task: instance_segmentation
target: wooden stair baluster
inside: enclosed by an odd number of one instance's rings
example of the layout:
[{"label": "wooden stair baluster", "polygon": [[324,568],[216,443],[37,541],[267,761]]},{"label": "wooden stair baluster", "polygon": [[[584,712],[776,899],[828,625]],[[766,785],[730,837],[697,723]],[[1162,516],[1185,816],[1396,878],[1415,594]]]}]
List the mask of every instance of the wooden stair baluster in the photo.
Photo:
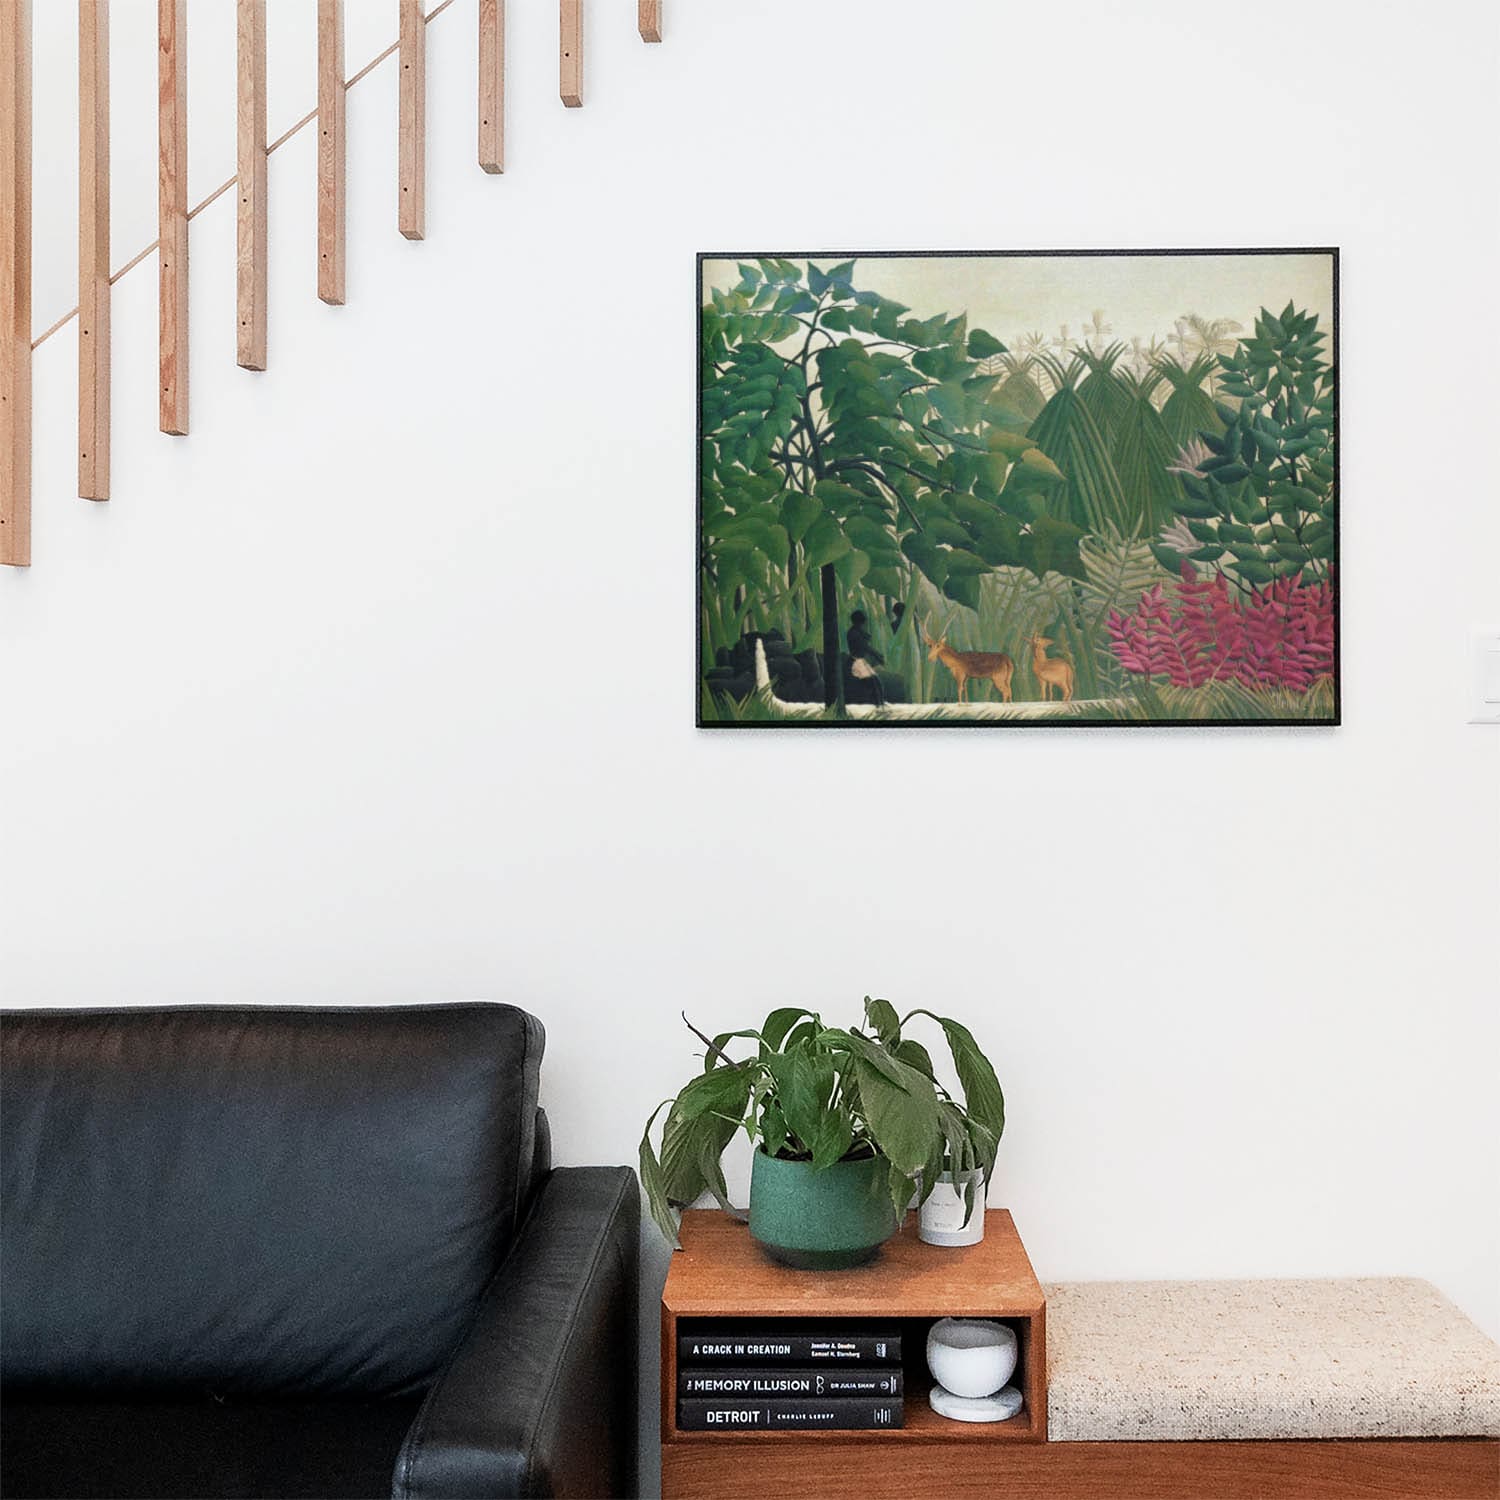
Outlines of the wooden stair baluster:
[{"label": "wooden stair baluster", "polygon": [[583,24],[582,0],[560,0],[560,95],[564,105],[571,108],[581,107],[583,102],[582,87]]},{"label": "wooden stair baluster", "polygon": [[345,254],[346,103],[344,73],[344,28],[342,0],[318,0],[317,21],[318,36],[317,51],[318,100],[317,191],[318,248],[317,297],[331,305],[343,305],[346,299]]},{"label": "wooden stair baluster", "polygon": [[158,116],[159,143],[159,410],[161,431],[175,435],[188,433],[189,359],[188,324],[188,229],[186,95],[186,0],[158,0],[159,79]]},{"label": "wooden stair baluster", "polygon": [[479,0],[478,133],[478,158],[480,167],[487,173],[503,173],[504,129],[504,50],[505,0]]},{"label": "wooden stair baluster", "polygon": [[0,7],[0,322],[0,507],[0,564],[24,566],[31,562],[31,367],[32,363],[31,296],[31,83],[30,0],[6,0]]},{"label": "wooden stair baluster", "polygon": [[108,0],[79,0],[79,187],[78,466],[78,493],[83,499],[108,500],[110,484],[111,389],[110,177]]},{"label": "wooden stair baluster", "polygon": [[400,67],[399,86],[399,188],[398,225],[401,235],[413,241],[425,237],[425,19],[420,0],[399,0],[400,21],[398,50]]},{"label": "wooden stair baluster", "polygon": [[237,363],[246,369],[264,371],[267,357],[267,269],[268,247],[267,189],[266,0],[237,0]]}]

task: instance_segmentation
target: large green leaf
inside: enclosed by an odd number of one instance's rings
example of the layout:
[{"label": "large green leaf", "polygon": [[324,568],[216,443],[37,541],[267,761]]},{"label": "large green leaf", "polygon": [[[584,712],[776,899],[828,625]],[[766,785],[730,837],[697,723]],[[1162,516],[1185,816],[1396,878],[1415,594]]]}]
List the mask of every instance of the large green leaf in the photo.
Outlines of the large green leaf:
[{"label": "large green leaf", "polygon": [[1033,522],[1020,540],[1021,557],[1026,567],[1038,577],[1053,572],[1084,580],[1087,574],[1079,552],[1079,543],[1084,533],[1080,527],[1044,515]]},{"label": "large green leaf", "polygon": [[965,548],[953,547],[947,551],[947,568],[942,587],[945,596],[976,611],[979,607],[981,580],[991,572],[991,566],[984,558]]},{"label": "large green leaf", "polygon": [[798,490],[788,490],[781,503],[782,524],[792,542],[801,541],[812,524],[821,514],[821,508],[816,500]]},{"label": "large green leaf", "polygon": [[971,1171],[975,1164],[971,1139],[963,1113],[952,1102],[940,1101],[938,1108],[939,1126],[943,1136],[948,1169],[956,1176]]},{"label": "large green leaf", "polygon": [[790,1130],[810,1152],[822,1132],[822,1123],[832,1092],[834,1075],[831,1058],[826,1051],[815,1051],[810,1044],[803,1044],[784,1052],[767,1054],[765,1064],[775,1081],[777,1100]]},{"label": "large green leaf", "polygon": [[1006,346],[983,329],[973,329],[968,336],[967,351],[969,358],[975,360],[986,360],[1007,352]]},{"label": "large green leaf", "polygon": [[1023,563],[1022,538],[1020,522],[1009,515],[989,516],[970,527],[973,537],[973,550],[993,567],[1015,566]]},{"label": "large green leaf", "polygon": [[814,1013],[802,1007],[782,1007],[772,1011],[767,1017],[760,1032],[763,1045],[763,1056],[765,1050],[777,1050],[781,1048],[789,1033],[804,1018],[814,1017]]},{"label": "large green leaf", "polygon": [[733,1039],[759,1039],[759,1034],[752,1029],[723,1032],[714,1037],[710,1046],[705,1049],[703,1072],[707,1073],[716,1068],[735,1065],[724,1050]]},{"label": "large green leaf", "polygon": [[878,521],[864,514],[854,514],[845,521],[844,528],[852,543],[862,550],[889,563],[895,562],[896,544],[887,521]]},{"label": "large green leaf", "polygon": [[715,1065],[728,1041],[735,1036],[756,1037],[757,1032],[724,1032],[708,1045],[707,1070],[689,1082],[673,1101],[663,1129],[661,1163],[661,1188],[669,1203],[687,1204],[709,1189],[724,1204],[725,1194],[719,1158],[744,1119],[761,1074],[756,1062]]},{"label": "large green leaf", "polygon": [[941,587],[947,573],[947,553],[924,534],[913,532],[904,537],[901,542],[901,550],[934,585]]},{"label": "large green leaf", "polygon": [[1066,477],[1057,464],[1037,447],[1031,447],[1026,450],[1012,469],[1009,483],[1019,490],[1026,490],[1034,487],[1044,490],[1050,490],[1056,485],[1066,483]]},{"label": "large green leaf", "polygon": [[894,1055],[930,1079],[936,1078],[931,1057],[927,1050],[920,1042],[910,1038],[902,1038],[893,1045],[892,1050]]},{"label": "large green leaf", "polygon": [[835,560],[834,565],[839,584],[846,593],[855,588],[864,578],[868,572],[871,564],[870,554],[852,547]]},{"label": "large green leaf", "polygon": [[847,1111],[841,1108],[832,1108],[824,1111],[819,1121],[810,1145],[812,1153],[812,1166],[815,1171],[824,1170],[843,1158],[851,1148],[853,1137],[852,1121]]},{"label": "large green leaf", "polygon": [[866,996],[864,1003],[867,1024],[873,1029],[882,1043],[891,1047],[900,1040],[900,1026],[898,1014],[890,1002],[883,999],[876,999]]},{"label": "large green leaf", "polygon": [[669,1203],[676,1206],[688,1206],[715,1183],[715,1173],[707,1168],[709,1161],[715,1164],[738,1128],[738,1123],[714,1114],[705,1114],[686,1122],[674,1111],[668,1115],[663,1131],[661,1164],[663,1189]]},{"label": "large green leaf", "polygon": [[826,510],[839,514],[846,514],[860,509],[868,498],[866,492],[853,484],[834,479],[819,479],[814,486],[815,497]]},{"label": "large green leaf", "polygon": [[990,1140],[987,1132],[950,1103],[940,1103],[940,1124],[944,1145],[944,1168],[955,1175],[955,1181],[964,1181],[965,1225],[977,1207],[983,1209],[978,1200],[979,1183],[974,1180],[973,1172],[978,1167],[986,1180],[993,1166],[994,1151],[992,1147],[982,1146],[976,1137]]},{"label": "large green leaf", "polygon": [[991,427],[986,432],[987,446],[993,451],[1001,453],[1011,460],[1019,460],[1029,451],[1034,451],[1037,445],[1034,439],[1022,434]]},{"label": "large green leaf", "polygon": [[964,1094],[966,1106],[970,1113],[991,1131],[997,1140],[1003,1134],[1005,1119],[1004,1096],[993,1067],[981,1050],[969,1029],[960,1023],[925,1009],[917,1009],[904,1018],[909,1021],[912,1015],[926,1015],[940,1026],[944,1033]]},{"label": "large green leaf", "polygon": [[825,514],[817,519],[809,529],[803,541],[808,571],[817,569],[850,551],[851,543],[837,522]]},{"label": "large green leaf", "polygon": [[[719,1138],[700,1128],[696,1141],[700,1177],[720,1209],[727,1214],[733,1214],[734,1210],[728,1200],[728,1192],[721,1162],[722,1153],[728,1143],[728,1137]],[[730,1125],[730,1133],[732,1137],[734,1127]]]},{"label": "large green leaf", "polygon": [[765,1100],[758,1117],[757,1128],[760,1148],[768,1155],[774,1157],[783,1156],[788,1144],[788,1132],[784,1118],[773,1094]]},{"label": "large green leaf", "polygon": [[[972,399],[962,387],[954,382],[946,382],[928,389],[925,393],[950,429],[965,428],[972,424]],[[975,443],[978,450],[983,451],[983,444]]]},{"label": "large green leaf", "polygon": [[912,1082],[904,1086],[895,1082],[866,1053],[855,1057],[855,1069],[864,1117],[872,1138],[893,1164],[908,1176],[920,1170],[927,1160],[934,1132],[937,1128],[937,1096],[932,1082],[904,1063],[899,1065]]},{"label": "large green leaf", "polygon": [[685,1121],[690,1121],[707,1112],[731,1114],[737,1119],[743,1114],[756,1064],[745,1062],[727,1066],[714,1067],[691,1080],[678,1095],[675,1112]]},{"label": "large green leaf", "polygon": [[640,1143],[638,1158],[639,1175],[651,1215],[664,1235],[675,1249],[680,1249],[677,1218],[667,1197],[665,1176],[650,1139],[651,1129],[662,1110],[671,1108],[671,1101],[666,1101],[649,1117]]},{"label": "large green leaf", "polygon": [[966,548],[971,540],[969,531],[958,521],[951,518],[935,504],[930,511],[924,511],[924,534],[930,541],[958,548]]}]

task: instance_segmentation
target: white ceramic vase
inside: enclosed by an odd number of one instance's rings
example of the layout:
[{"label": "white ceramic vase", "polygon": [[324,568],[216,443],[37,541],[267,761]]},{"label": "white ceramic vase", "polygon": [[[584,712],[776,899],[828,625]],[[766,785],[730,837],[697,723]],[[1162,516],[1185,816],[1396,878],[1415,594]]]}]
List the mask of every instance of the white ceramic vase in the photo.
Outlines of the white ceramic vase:
[{"label": "white ceramic vase", "polygon": [[965,1398],[986,1398],[994,1395],[1010,1380],[1018,1361],[1018,1340],[1014,1330],[1004,1324],[984,1319],[945,1318],[934,1323],[928,1334],[926,1350],[929,1370],[937,1384],[952,1395]]},{"label": "white ceramic vase", "polygon": [[[924,1242],[938,1246],[951,1247],[972,1245],[983,1241],[986,1185],[978,1171],[962,1175],[957,1182],[951,1172],[943,1173],[920,1208],[918,1218],[918,1236]],[[972,1179],[975,1183],[974,1210],[965,1224],[966,1201],[965,1196],[967,1184]]]}]

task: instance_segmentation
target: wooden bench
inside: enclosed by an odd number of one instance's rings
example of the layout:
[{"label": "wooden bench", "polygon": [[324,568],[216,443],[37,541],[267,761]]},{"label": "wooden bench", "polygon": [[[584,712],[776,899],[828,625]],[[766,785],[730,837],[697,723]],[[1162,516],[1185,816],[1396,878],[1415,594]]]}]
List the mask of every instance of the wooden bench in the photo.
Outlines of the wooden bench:
[{"label": "wooden bench", "polygon": [[1469,1497],[1496,1500],[1500,1480],[1500,1350],[1428,1283],[1410,1279],[1063,1283],[1046,1286],[1048,1331],[1048,1441],[1041,1450],[1015,1456],[1029,1461],[1010,1495],[1150,1497],[1154,1500],[1348,1496]]},{"label": "wooden bench", "polygon": [[[771,1263],[738,1222],[711,1211],[688,1211],[662,1296],[661,1418],[663,1494],[670,1500],[734,1500],[753,1494],[792,1500],[1371,1500],[1498,1500],[1500,1486],[1500,1350],[1430,1286],[1414,1279],[1040,1284],[1008,1211],[991,1209],[981,1244],[941,1252],[919,1242],[910,1221],[870,1265],[839,1273],[800,1273]],[[900,1324],[905,1345],[906,1403],[902,1429],[704,1432],[677,1428],[677,1335],[695,1320],[747,1319],[762,1328],[787,1317],[828,1323],[861,1318]],[[946,1314],[1005,1319],[1020,1337],[1023,1412],[1009,1422],[988,1426],[945,1421],[929,1408],[924,1353],[926,1329]]]}]

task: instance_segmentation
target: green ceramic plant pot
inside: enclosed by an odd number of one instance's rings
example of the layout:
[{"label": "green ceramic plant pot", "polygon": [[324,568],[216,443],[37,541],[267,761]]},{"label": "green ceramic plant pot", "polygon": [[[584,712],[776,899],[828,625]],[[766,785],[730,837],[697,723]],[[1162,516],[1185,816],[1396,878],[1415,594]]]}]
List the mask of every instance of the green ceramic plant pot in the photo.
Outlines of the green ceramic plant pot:
[{"label": "green ceramic plant pot", "polygon": [[807,1162],[779,1160],[757,1150],[753,1157],[749,1207],[749,1231],[774,1259],[798,1269],[844,1269],[868,1262],[899,1226],[888,1187],[888,1162],[883,1156],[840,1162],[818,1172]]}]

